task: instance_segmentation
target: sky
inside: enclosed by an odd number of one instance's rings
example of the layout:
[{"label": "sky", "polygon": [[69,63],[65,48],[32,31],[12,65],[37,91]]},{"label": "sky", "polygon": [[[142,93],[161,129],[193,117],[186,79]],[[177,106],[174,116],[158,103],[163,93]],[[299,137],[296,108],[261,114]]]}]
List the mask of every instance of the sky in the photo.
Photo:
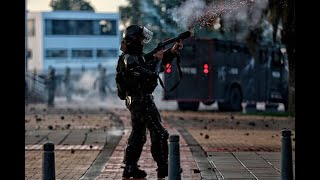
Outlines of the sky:
[{"label": "sky", "polygon": [[[85,0],[88,2],[93,6],[97,13],[98,12],[118,12],[119,5],[120,6],[125,5],[127,4],[127,0]],[[49,5],[51,0],[27,0],[27,7],[28,11],[50,11],[52,10],[50,6]]]}]

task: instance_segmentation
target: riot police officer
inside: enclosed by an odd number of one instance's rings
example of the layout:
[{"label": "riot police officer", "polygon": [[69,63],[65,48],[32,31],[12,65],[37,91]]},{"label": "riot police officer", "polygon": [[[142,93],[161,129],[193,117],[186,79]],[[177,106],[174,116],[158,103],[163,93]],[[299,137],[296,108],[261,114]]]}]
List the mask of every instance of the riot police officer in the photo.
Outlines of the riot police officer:
[{"label": "riot police officer", "polygon": [[101,66],[102,67],[98,68],[98,73],[99,73],[97,78],[94,83],[94,88],[98,87],[99,95],[101,101],[105,99],[107,94],[106,93],[106,88],[107,84],[106,83],[107,79],[106,72],[106,68],[105,68]]},{"label": "riot police officer", "polygon": [[72,100],[72,89],[71,74],[71,69],[68,67],[66,67],[66,68],[63,80],[65,88],[65,93],[67,102],[71,102]]},{"label": "riot police officer", "polygon": [[54,68],[50,68],[49,71],[46,81],[46,83],[48,94],[48,107],[54,107],[55,92],[56,88],[56,81],[55,70]]},{"label": "riot police officer", "polygon": [[123,39],[121,43],[121,49],[123,52],[120,56],[118,62],[116,79],[118,96],[121,100],[125,100],[127,108],[129,109],[131,114],[132,130],[125,149],[125,155],[124,160],[125,166],[123,174],[123,177],[128,178],[143,178],[147,176],[146,172],[138,168],[138,162],[144,145],[146,141],[146,127],[150,131],[151,143],[151,153],[158,166],[157,171],[158,178],[165,178],[168,174],[168,140],[169,134],[167,130],[163,127],[160,115],[154,102],[152,93],[158,84],[158,76],[160,72],[163,72],[167,63],[171,63],[176,54],[182,47],[182,42],[177,42],[172,48],[165,50],[161,50],[154,54],[143,54],[143,46],[151,40],[153,33],[145,27],[137,25],[131,25],[125,30]]}]

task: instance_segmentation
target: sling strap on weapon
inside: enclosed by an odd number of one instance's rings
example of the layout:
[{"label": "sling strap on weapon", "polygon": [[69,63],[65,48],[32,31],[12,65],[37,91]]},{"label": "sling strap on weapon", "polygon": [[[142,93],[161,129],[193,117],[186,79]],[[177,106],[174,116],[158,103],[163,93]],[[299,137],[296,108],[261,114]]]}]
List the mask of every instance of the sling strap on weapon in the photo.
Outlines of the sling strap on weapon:
[{"label": "sling strap on weapon", "polygon": [[[166,92],[168,93],[173,91],[173,90],[177,88],[177,87],[180,83],[182,79],[182,73],[180,65],[180,56],[178,52],[175,57],[177,58],[177,64],[179,75],[179,81],[177,81],[177,82],[174,86],[169,89],[169,91],[165,88],[163,82],[160,77],[158,74],[158,77],[160,84],[165,91]],[[165,71],[166,73],[167,68]],[[169,68],[171,65],[170,63],[170,65]]]},{"label": "sling strap on weapon", "polygon": [[[183,40],[189,38],[193,33],[190,31],[185,31],[177,36],[177,37],[169,39],[164,42],[160,42],[156,48],[151,52],[149,53],[153,54],[160,50],[161,49],[162,49],[167,45],[176,42],[180,40]],[[158,78],[162,87],[165,91],[166,93],[171,92],[178,86],[181,81],[182,77],[182,72],[180,66],[180,55],[178,54],[176,54],[177,59],[177,63],[179,74],[179,80],[168,92],[164,86],[163,82],[159,76],[158,74]]]}]

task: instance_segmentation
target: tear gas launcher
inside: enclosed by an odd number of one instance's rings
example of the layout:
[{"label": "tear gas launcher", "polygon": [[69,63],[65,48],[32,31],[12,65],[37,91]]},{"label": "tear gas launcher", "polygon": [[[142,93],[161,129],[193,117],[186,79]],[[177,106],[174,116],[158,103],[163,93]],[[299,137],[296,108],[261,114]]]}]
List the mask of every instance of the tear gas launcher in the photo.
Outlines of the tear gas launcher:
[{"label": "tear gas launcher", "polygon": [[[169,39],[163,42],[158,43],[157,47],[152,51],[149,53],[153,54],[162,49],[167,45],[172,44],[170,43],[178,42],[178,41],[186,39],[192,36],[194,34],[190,31],[185,31],[177,36],[177,37]],[[176,55],[177,59],[177,65],[179,73],[179,81],[168,90],[165,87],[160,77],[158,76],[160,83],[162,87],[166,92],[170,92],[174,90],[179,84],[181,80],[182,76],[182,73],[180,65],[180,55]]]},{"label": "tear gas launcher", "polygon": [[153,54],[164,48],[165,46],[175,42],[179,42],[178,41],[186,39],[192,36],[192,32],[190,31],[186,31],[180,34],[176,37],[169,39],[163,42],[158,43],[157,47],[152,51],[151,50],[150,54]]}]

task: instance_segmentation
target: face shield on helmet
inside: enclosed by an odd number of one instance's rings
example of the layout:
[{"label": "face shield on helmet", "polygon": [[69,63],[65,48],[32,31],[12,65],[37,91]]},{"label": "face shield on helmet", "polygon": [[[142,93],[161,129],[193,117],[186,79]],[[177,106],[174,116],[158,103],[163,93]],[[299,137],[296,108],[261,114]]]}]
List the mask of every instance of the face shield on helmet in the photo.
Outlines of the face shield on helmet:
[{"label": "face shield on helmet", "polygon": [[123,40],[127,40],[125,41],[130,42],[140,41],[142,40],[144,44],[146,44],[150,42],[152,38],[153,34],[154,33],[145,27],[137,25],[133,25],[131,26],[130,26],[124,31],[123,36]]},{"label": "face shield on helmet", "polygon": [[146,44],[150,42],[152,38],[153,34],[154,33],[145,27],[143,27],[143,33],[142,31],[143,39],[143,43]]}]

